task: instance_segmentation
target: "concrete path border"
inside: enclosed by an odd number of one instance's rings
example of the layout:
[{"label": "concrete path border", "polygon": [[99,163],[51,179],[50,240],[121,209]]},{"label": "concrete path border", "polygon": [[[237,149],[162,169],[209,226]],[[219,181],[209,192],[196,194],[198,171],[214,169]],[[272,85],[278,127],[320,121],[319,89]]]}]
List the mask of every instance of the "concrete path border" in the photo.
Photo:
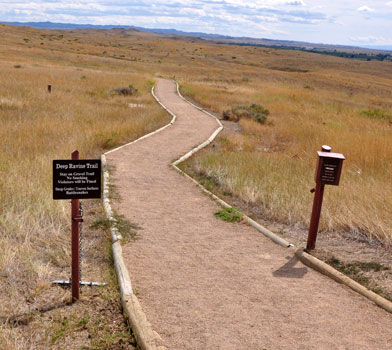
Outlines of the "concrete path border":
[{"label": "concrete path border", "polygon": [[358,283],[329,265],[306,252],[304,249],[300,248],[301,249],[296,250],[295,254],[299,259],[302,263],[327,276],[339,283],[341,283],[349,287],[349,288],[367,298],[383,309],[392,314],[392,302],[391,302],[370,290]]},{"label": "concrete path border", "polygon": [[[194,179],[190,176],[181,170],[177,165],[182,162],[189,158],[194,154],[201,149],[205,147],[212,142],[217,135],[223,130],[223,126],[220,120],[215,116],[206,110],[194,104],[183,97],[180,92],[178,82],[177,85],[177,93],[183,100],[191,105],[197,109],[205,113],[217,121],[219,128],[213,133],[209,139],[189,152],[184,155],[174,162],[173,161],[172,166],[180,173],[188,178],[198,186],[205,193],[210,197],[220,204],[223,208],[231,208],[232,206],[227,203],[220,198],[215,195]],[[247,216],[248,215],[243,215],[243,219],[250,225],[276,243],[284,247],[293,247],[294,245],[273,233],[263,226]]]},{"label": "concrete path border", "polygon": [[[163,105],[154,92],[154,87],[152,87],[151,93],[156,100],[161,106],[165,110],[172,116],[172,120],[166,125],[158,129],[131,142],[111,150],[101,155],[104,175],[103,188],[103,203],[107,219],[111,222],[112,250],[114,264],[120,288],[120,293],[123,310],[134,333],[137,343],[142,350],[162,350],[167,349],[162,345],[162,339],[152,328],[145,315],[136,296],[133,292],[128,270],[125,265],[123,260],[121,243],[122,237],[115,226],[116,220],[110,205],[109,192],[109,174],[105,155],[113,152],[130,145],[164,130],[175,122],[177,116]],[[392,303],[384,298],[369,290],[320,260],[307,253],[302,249],[299,249],[294,253],[304,264],[324,274],[338,282],[344,284],[365,297],[392,314]],[[176,171],[188,178],[200,188],[206,194],[225,208],[233,207],[207,189],[193,178],[181,170],[177,165],[189,158],[194,154],[211,143],[223,129],[223,125],[218,118],[206,110],[194,104],[183,97],[180,92],[178,83],[176,82],[178,95],[185,101],[197,109],[203,112],[217,121],[219,127],[207,140],[178,159],[171,164]],[[243,218],[250,225],[277,244],[287,248],[291,248],[295,246],[266,228],[244,214]]]},{"label": "concrete path border", "polygon": [[123,311],[133,331],[138,346],[143,350],[162,350],[167,349],[161,345],[162,341],[160,336],[152,328],[146,317],[136,296],[133,292],[129,273],[126,267],[123,259],[121,243],[122,237],[115,225],[116,221],[110,204],[109,177],[109,173],[106,160],[106,155],[144,139],[162,131],[173,124],[177,117],[163,105],[155,94],[153,85],[151,93],[156,100],[172,117],[171,121],[166,125],[131,142],[111,150],[101,155],[103,174],[103,203],[106,217],[111,222],[112,252],[114,265],[120,289],[120,294]]},{"label": "concrete path border", "polygon": [[[317,258],[306,252],[302,247],[296,250],[295,254],[304,264],[346,286],[370,300],[380,307],[389,312],[392,313],[392,302],[371,291],[337,270]],[[179,172],[188,178],[198,186],[205,193],[225,208],[230,208],[233,207],[211,192],[193,178],[177,167],[178,164],[190,157],[200,149],[204,147],[199,146],[182,157],[171,165]],[[248,215],[244,215],[243,218],[249,224],[274,242],[284,247],[291,247],[295,248],[294,244],[290,243],[277,235],[247,216]],[[180,97],[185,101],[201,111],[216,119],[221,127],[223,128],[222,124],[217,117],[200,107],[185,99],[180,92],[177,83],[177,91]],[[210,142],[206,141],[207,146]]]}]

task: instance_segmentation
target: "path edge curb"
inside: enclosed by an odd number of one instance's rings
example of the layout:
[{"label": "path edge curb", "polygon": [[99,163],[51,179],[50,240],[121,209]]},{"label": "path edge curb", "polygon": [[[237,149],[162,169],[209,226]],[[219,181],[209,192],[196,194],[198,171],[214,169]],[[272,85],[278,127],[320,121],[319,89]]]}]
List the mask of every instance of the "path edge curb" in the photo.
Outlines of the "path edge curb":
[{"label": "path edge curb", "polygon": [[103,200],[104,210],[107,218],[110,222],[110,229],[112,240],[112,251],[113,261],[120,290],[121,303],[124,315],[127,320],[132,330],[138,346],[143,350],[162,350],[167,348],[157,345],[162,342],[161,338],[152,328],[146,317],[136,296],[133,292],[130,276],[123,259],[121,242],[122,237],[115,226],[116,220],[111,209],[109,197],[109,176],[105,154],[102,154],[101,156],[104,179],[103,184]]},{"label": "path edge curb", "polygon": [[123,259],[121,242],[122,237],[115,225],[117,221],[111,208],[109,194],[110,194],[109,185],[109,173],[106,159],[106,155],[135,143],[162,131],[173,124],[176,120],[176,116],[162,104],[154,92],[155,84],[151,90],[151,94],[164,110],[165,110],[173,117],[169,123],[162,127],[131,142],[108,151],[101,155],[101,159],[103,172],[103,204],[106,217],[110,222],[110,228],[112,243],[112,250],[113,262],[115,269],[120,290],[120,296],[124,314],[133,332],[137,343],[141,350],[164,350],[167,348],[162,345],[162,339],[157,332],[154,331],[145,314],[136,295],[133,292],[130,276]]},{"label": "path edge curb", "polygon": [[[103,201],[105,213],[107,218],[111,223],[112,248],[113,260],[120,289],[121,305],[132,329],[138,345],[143,350],[164,350],[167,348],[162,345],[162,340],[158,333],[153,330],[145,314],[142,309],[138,299],[132,290],[131,280],[123,259],[121,243],[122,237],[115,226],[116,220],[110,205],[109,194],[109,175],[105,155],[130,145],[164,130],[175,122],[176,116],[165,106],[161,102],[155,94],[153,85],[151,93],[160,106],[172,116],[172,120],[166,125],[133,141],[104,153],[101,156],[103,172]],[[361,285],[332,267],[299,248],[294,252],[299,260],[307,266],[347,286],[353,290],[366,297],[385,310],[392,313],[392,303]],[[206,110],[194,104],[183,97],[179,90],[179,84],[175,81],[177,88],[177,92],[181,99],[216,120],[219,126],[207,140],[182,156],[171,164],[175,170],[195,183],[200,189],[224,208],[229,208],[233,207],[208,190],[196,180],[180,169],[177,165],[189,158],[194,154],[211,143],[223,129],[221,121],[215,116]],[[283,239],[244,214],[243,218],[246,222],[264,235],[276,243],[284,247],[292,248],[294,245]]]},{"label": "path edge curb", "polygon": [[164,110],[169,113],[172,117],[171,121],[167,124],[162,127],[143,136],[135,140],[108,151],[103,154],[106,155],[131,145],[142,140],[162,131],[168,127],[174,124],[176,117],[173,113],[164,106],[155,94],[154,90],[155,86],[156,85],[154,85],[151,90],[151,94]]},{"label": "path edge curb", "polygon": [[[295,251],[295,254],[300,261],[307,266],[331,278],[337,282],[345,285],[354,291],[367,298],[374,303],[388,312],[392,314],[392,302],[373,292],[331,266],[306,252],[303,248],[300,248]],[[172,163],[172,166],[181,174],[188,178],[193,182],[205,193],[211,198],[220,204],[223,208],[229,208],[233,207],[207,189],[192,177],[176,166],[190,157],[199,150],[207,146],[217,135],[220,131],[216,132],[207,141],[181,157],[179,159]],[[263,234],[274,242],[284,247],[295,249],[296,247],[291,243],[280,237],[246,215],[242,217],[247,223]],[[181,95],[177,81],[177,94],[185,101],[194,107],[215,119],[223,129],[223,126],[219,119],[201,107],[198,106],[189,101]]]},{"label": "path edge curb", "polygon": [[331,278],[337,282],[345,285],[354,291],[367,298],[374,303],[388,312],[392,314],[392,302],[391,302],[379,295],[363,286],[349,277],[342,273],[337,270],[331,266],[308,253],[302,248],[295,250],[295,254],[300,261],[307,266]]},{"label": "path edge curb", "polygon": [[[220,120],[215,116],[206,110],[192,103],[182,96],[179,90],[179,85],[176,81],[177,87],[177,92],[180,98],[202,112],[203,112],[217,121],[219,127],[207,140],[184,155],[172,163],[172,165],[176,171],[188,178],[193,182],[205,193],[211,198],[220,204],[223,208],[230,208],[233,207],[207,189],[196,180],[186,173],[180,169],[177,165],[182,162],[189,158],[201,149],[209,145],[215,138],[223,129],[223,126]],[[279,245],[285,247],[292,247],[295,246],[284,239],[280,237],[246,215],[243,215],[243,218],[248,224]]]}]

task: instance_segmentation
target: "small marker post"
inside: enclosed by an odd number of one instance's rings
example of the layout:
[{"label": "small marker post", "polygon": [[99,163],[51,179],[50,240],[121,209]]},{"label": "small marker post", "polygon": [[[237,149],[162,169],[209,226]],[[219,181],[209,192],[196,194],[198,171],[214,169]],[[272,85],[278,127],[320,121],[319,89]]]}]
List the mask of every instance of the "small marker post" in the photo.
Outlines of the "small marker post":
[{"label": "small marker post", "polygon": [[50,84],[48,84],[47,89],[48,93],[51,93],[52,89],[52,85]]},{"label": "small marker post", "polygon": [[345,158],[342,154],[336,153],[331,153],[331,147],[323,144],[321,152],[317,152],[319,156],[315,179],[316,183],[315,192],[312,211],[308,236],[306,249],[311,250],[315,248],[323,200],[324,190],[325,184],[338,186],[342,169],[343,161]]},{"label": "small marker post", "polygon": [[[317,234],[321,212],[322,205],[325,185],[316,182],[316,186],[315,191],[311,218],[309,230],[307,243],[306,250],[310,250],[315,248],[315,243],[317,238]],[[322,146],[322,152],[330,152],[332,147],[327,146]]]}]

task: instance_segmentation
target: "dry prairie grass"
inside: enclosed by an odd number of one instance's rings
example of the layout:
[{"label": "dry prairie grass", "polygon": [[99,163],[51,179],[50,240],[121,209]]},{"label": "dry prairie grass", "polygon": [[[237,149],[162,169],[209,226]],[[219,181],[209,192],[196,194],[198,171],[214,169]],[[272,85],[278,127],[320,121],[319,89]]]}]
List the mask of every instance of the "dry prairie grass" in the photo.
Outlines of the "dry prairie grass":
[{"label": "dry prairie grass", "polygon": [[[392,127],[388,120],[378,120],[377,116],[392,115],[392,65],[387,62],[365,62],[294,51],[217,44],[194,38],[175,38],[118,29],[110,31],[92,30],[64,31],[49,31],[0,25],[0,118],[1,122],[0,185],[0,295],[2,302],[0,315],[24,312],[47,297],[51,289],[49,282],[54,278],[68,278],[70,261],[69,218],[68,202],[51,200],[51,160],[69,157],[73,149],[78,148],[83,158],[99,156],[102,151],[136,138],[167,122],[168,118],[148,94],[154,75],[176,78],[182,85],[184,94],[219,114],[237,104],[260,103],[272,112],[265,126],[245,120],[240,122],[242,132],[229,134],[219,140],[215,146],[192,159],[194,169],[217,180],[224,189],[261,208],[264,215],[274,220],[307,227],[311,208],[315,153],[323,143],[331,145],[334,151],[344,153],[346,157],[340,188],[328,187],[322,215],[322,229],[358,232],[390,242],[392,235],[392,188]],[[138,96],[124,97],[112,94],[112,89],[133,84],[139,91]],[[28,341],[23,336],[14,338],[4,337],[16,349],[25,347]],[[47,94],[46,84],[53,84],[53,94]],[[129,103],[146,107],[129,109]]]},{"label": "dry prairie grass", "polygon": [[224,189],[259,207],[265,216],[278,221],[307,227],[313,198],[309,191],[314,186],[315,152],[324,144],[332,145],[334,151],[343,153],[346,157],[340,188],[329,186],[327,189],[320,230],[327,230],[359,232],[390,243],[392,238],[392,162],[392,125],[387,118],[378,120],[364,115],[363,111],[382,110],[386,116],[392,115],[390,88],[392,84],[391,64],[366,65],[362,62],[354,62],[345,69],[339,66],[337,60],[334,71],[324,68],[322,64],[317,68],[318,72],[303,74],[287,73],[287,83],[253,77],[251,82],[238,82],[231,84],[198,81],[184,84],[184,92],[202,104],[219,113],[231,106],[244,103],[259,103],[271,111],[268,124],[263,126],[251,121],[241,120],[242,133],[227,136],[219,141],[218,151],[208,151],[196,157],[193,161],[197,171],[217,179]]},{"label": "dry prairie grass", "polygon": [[[136,345],[122,317],[122,311],[115,273],[111,263],[110,251],[111,247],[110,233],[107,228],[108,224],[104,218],[103,210],[99,201],[84,202],[85,218],[83,233],[82,270],[85,280],[104,281],[108,284],[104,287],[81,287],[81,298],[78,303],[71,304],[66,302],[69,298],[69,290],[54,286],[45,291],[45,300],[39,297],[28,305],[27,311],[21,314],[13,312],[8,314],[8,323],[4,322],[4,317],[0,317],[0,348],[8,350],[33,349],[109,349],[117,350],[135,349]],[[66,271],[58,270],[58,277],[67,278]]]},{"label": "dry prairie grass", "polygon": [[[67,201],[52,201],[52,159],[70,158],[70,153],[75,149],[79,150],[82,158],[97,158],[104,151],[139,137],[167,123],[169,118],[155,102],[150,93],[153,82],[153,75],[145,72],[139,72],[114,59],[108,64],[86,55],[79,60],[71,53],[55,51],[53,47],[45,50],[39,47],[27,48],[28,43],[22,41],[20,35],[32,38],[39,32],[28,29],[20,30],[3,26],[6,30],[0,52],[0,120],[2,126],[0,130],[0,278],[1,318],[25,313],[50,300],[53,289],[58,295],[58,290],[51,286],[50,281],[54,279],[68,279],[70,274],[70,209]],[[127,97],[116,95],[112,90],[131,84],[139,90],[136,95]],[[12,337],[4,337],[6,348],[22,349],[27,339],[17,338],[12,346]],[[130,103],[143,105],[143,108],[129,108]],[[52,84],[52,94],[47,93],[47,84]],[[75,59],[79,65],[71,64]]]},{"label": "dry prairie grass", "polygon": [[[58,67],[34,67],[25,65],[22,69],[15,70],[11,65],[3,64],[0,71],[0,96],[8,101],[16,101],[1,110],[2,128],[0,132],[1,142],[1,200],[3,204],[1,216],[1,249],[0,270],[7,276],[16,275],[21,276],[22,280],[47,280],[50,272],[49,264],[69,265],[69,250],[63,236],[67,228],[68,206],[64,201],[54,203],[51,197],[51,160],[69,158],[72,149],[78,149],[84,158],[99,157],[103,150],[112,148],[136,138],[154,129],[166,121],[165,114],[158,108],[149,95],[151,84],[145,77],[132,74],[121,74],[113,72],[80,70]],[[127,98],[113,95],[110,89],[129,84],[130,81],[139,88],[140,96]],[[16,310],[22,288],[16,280],[14,285],[9,279],[10,285],[3,284],[3,288],[11,288],[16,304],[7,304]],[[146,107],[138,110],[130,109],[128,105],[129,101],[143,103]],[[53,83],[53,92],[49,95],[45,89],[48,82]],[[48,253],[41,257],[41,250],[35,251],[34,247],[45,247]],[[33,285],[29,290],[34,291]]]}]

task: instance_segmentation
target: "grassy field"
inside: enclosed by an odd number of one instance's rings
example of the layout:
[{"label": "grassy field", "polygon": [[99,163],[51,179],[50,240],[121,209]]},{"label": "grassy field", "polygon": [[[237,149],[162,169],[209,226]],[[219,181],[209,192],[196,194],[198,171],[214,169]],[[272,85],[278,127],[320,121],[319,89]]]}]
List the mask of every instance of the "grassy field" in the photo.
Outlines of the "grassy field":
[{"label": "grassy field", "polygon": [[[208,176],[225,191],[241,198],[251,205],[260,207],[264,216],[276,221],[307,227],[310,214],[316,153],[324,143],[332,146],[333,151],[344,153],[346,158],[340,187],[327,187],[321,223],[322,229],[360,234],[390,242],[392,238],[392,64],[388,62],[365,62],[289,50],[221,45],[194,38],[168,37],[120,29],[112,30],[47,31],[1,25],[2,40],[0,46],[0,148],[0,295],[1,301],[0,316],[23,313],[43,302],[51,290],[50,281],[55,278],[67,279],[70,271],[69,202],[52,200],[51,165],[53,159],[69,158],[72,150],[79,149],[82,158],[98,157],[104,151],[134,139],[168,122],[169,118],[153,100],[150,91],[155,76],[176,78],[181,84],[183,93],[218,114],[238,104],[260,103],[271,112],[264,125],[249,120],[240,120],[238,131],[225,133],[213,146],[192,158],[190,165],[199,175]],[[132,84],[139,92],[132,96],[120,96],[112,90]],[[47,84],[52,84],[52,94],[47,93]],[[129,104],[140,104],[144,107],[131,108]]]},{"label": "grassy field", "polygon": [[[335,152],[343,153],[347,159],[344,164],[341,185],[337,187],[328,186],[322,216],[321,229],[358,233],[390,243],[392,239],[392,152],[392,64],[350,61],[292,52],[276,52],[276,59],[279,70],[264,68],[246,76],[237,74],[230,70],[219,80],[198,79],[192,82],[184,81],[182,91],[188,96],[219,114],[235,105],[257,103],[262,105],[270,111],[267,122],[262,125],[248,119],[240,119],[241,132],[229,134],[221,138],[214,147],[192,159],[192,166],[197,173],[210,177],[221,186],[222,190],[240,197],[250,204],[259,206],[265,217],[274,220],[304,227],[308,225],[313,197],[309,190],[314,187],[314,172],[316,164],[316,152],[324,144],[330,145]],[[268,56],[264,49],[262,55]]]},{"label": "grassy field", "polygon": [[[30,29],[5,27],[5,43],[0,44],[0,120],[2,126],[0,130],[0,232],[0,296],[1,300],[0,317],[5,317],[25,313],[44,304],[53,288],[49,282],[54,279],[68,279],[70,274],[70,204],[66,201],[52,201],[52,160],[70,158],[71,151],[78,149],[82,158],[99,158],[102,152],[139,137],[165,124],[171,119],[157,104],[150,94],[154,75],[136,70],[115,59],[102,60],[93,55],[85,55],[79,58],[71,52],[56,48],[57,42],[45,49],[38,41],[35,47],[29,47],[36,37],[40,38],[42,33]],[[131,85],[138,89],[137,95],[129,96],[118,95],[112,90]],[[52,84],[52,94],[47,93],[47,84]],[[129,103],[143,106],[130,109]]]}]

